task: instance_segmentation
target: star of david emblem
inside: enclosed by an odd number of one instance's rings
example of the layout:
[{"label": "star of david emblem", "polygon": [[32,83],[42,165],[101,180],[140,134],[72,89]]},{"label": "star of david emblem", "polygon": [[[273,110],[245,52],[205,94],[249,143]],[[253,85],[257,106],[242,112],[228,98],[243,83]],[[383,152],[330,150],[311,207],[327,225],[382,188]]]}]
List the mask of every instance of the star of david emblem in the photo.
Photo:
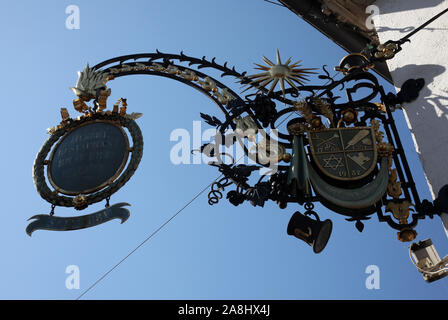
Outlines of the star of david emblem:
[{"label": "star of david emblem", "polygon": [[326,175],[334,179],[341,180],[357,180],[365,177],[371,173],[377,164],[377,152],[374,133],[372,127],[350,127],[348,128],[333,128],[320,130],[310,131],[308,133],[312,158],[320,170]]},{"label": "star of david emblem", "polygon": [[340,167],[343,167],[344,165],[342,163],[343,158],[341,157],[336,157],[333,153],[329,158],[325,159],[323,159],[325,163],[324,167],[326,168],[330,168],[334,170]]}]

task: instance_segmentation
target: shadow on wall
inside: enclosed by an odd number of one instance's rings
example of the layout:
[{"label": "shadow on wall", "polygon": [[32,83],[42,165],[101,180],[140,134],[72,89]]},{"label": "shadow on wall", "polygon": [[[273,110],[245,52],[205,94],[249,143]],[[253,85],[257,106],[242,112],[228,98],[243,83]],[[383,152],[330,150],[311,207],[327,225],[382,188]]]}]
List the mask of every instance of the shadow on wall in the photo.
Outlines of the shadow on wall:
[{"label": "shadow on wall", "polygon": [[381,13],[385,14],[397,12],[402,12],[414,10],[419,9],[435,7],[446,1],[444,0],[410,0],[406,2],[406,7],[397,8],[397,6],[394,1],[388,0],[381,0],[374,3],[380,6],[381,10],[380,15]]},{"label": "shadow on wall", "polygon": [[391,74],[395,84],[399,89],[407,79],[424,78],[425,84],[423,88],[420,92],[417,101],[403,105],[406,117],[410,120],[415,139],[419,149],[418,154],[426,175],[430,183],[430,187],[433,197],[435,197],[440,188],[445,185],[448,178],[446,171],[438,171],[433,168],[439,168],[447,153],[446,145],[448,140],[448,92],[445,92],[446,88],[433,81],[440,81],[441,77],[437,77],[445,72],[446,67],[440,65],[430,64],[419,65],[411,64],[396,69]]},{"label": "shadow on wall", "polygon": [[[400,28],[393,28],[382,26],[376,28],[376,31],[379,32],[393,31],[397,31],[404,34],[404,36],[409,33],[415,30],[415,27],[412,26]],[[444,31],[448,30],[448,29],[444,28],[436,28],[426,27],[418,31],[419,32],[423,33],[424,32],[429,31],[446,30]],[[392,39],[395,40],[399,40],[397,39]]]},{"label": "shadow on wall", "polygon": [[425,118],[420,122],[426,124],[430,123],[439,128],[442,126],[446,126],[448,133],[448,96],[440,95],[440,92],[432,92],[429,87],[436,77],[444,73],[446,69],[444,66],[431,64],[421,65],[410,64],[396,69],[391,72],[392,77],[396,86],[400,88],[406,79],[414,78],[414,79],[423,77],[425,81],[425,85],[419,94],[419,98],[418,103],[411,103],[407,108],[405,105],[406,112],[410,118],[420,117]]}]

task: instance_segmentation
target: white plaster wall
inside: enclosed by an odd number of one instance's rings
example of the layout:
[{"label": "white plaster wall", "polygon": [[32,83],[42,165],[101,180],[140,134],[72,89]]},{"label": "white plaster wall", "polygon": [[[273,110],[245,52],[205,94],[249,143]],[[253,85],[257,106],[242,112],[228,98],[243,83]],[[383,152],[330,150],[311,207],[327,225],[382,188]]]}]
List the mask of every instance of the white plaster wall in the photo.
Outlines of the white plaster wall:
[{"label": "white plaster wall", "polygon": [[[442,186],[448,183],[448,12],[410,38],[411,42],[404,43],[402,50],[392,59],[387,62],[397,91],[408,78],[424,78],[426,84],[420,93],[418,100],[408,104],[404,105],[404,112],[432,194],[434,198]],[[379,0],[374,3],[379,7],[379,15],[374,18],[374,23],[381,43],[391,40],[398,40],[440,12],[448,7],[448,0]]]}]

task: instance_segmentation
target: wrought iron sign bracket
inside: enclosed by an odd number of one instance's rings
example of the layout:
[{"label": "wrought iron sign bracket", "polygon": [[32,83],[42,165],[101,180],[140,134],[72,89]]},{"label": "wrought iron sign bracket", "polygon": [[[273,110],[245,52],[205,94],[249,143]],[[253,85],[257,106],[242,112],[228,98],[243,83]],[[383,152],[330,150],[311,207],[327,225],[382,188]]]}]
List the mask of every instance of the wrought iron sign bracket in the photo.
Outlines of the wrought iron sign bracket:
[{"label": "wrought iron sign bracket", "polygon": [[[386,93],[374,75],[368,71],[374,63],[362,54],[351,54],[344,58],[336,69],[341,72],[338,80],[331,78],[325,66],[318,78],[325,84],[305,85],[306,78],[317,69],[302,68],[299,63],[282,62],[278,50],[276,63],[264,57],[265,65],[257,65],[262,73],[251,75],[237,72],[235,67],[229,68],[227,62],[221,65],[212,59],[190,57],[184,54],[168,54],[158,51],[154,53],[128,55],[107,60],[81,72],[76,87],[72,88],[78,98],[73,101],[75,110],[84,114],[76,119],[71,119],[66,109],[62,109],[62,123],[49,130],[50,136],[37,155],[34,167],[34,181],[39,194],[52,205],[84,209],[89,205],[109,198],[127,182],[136,170],[143,154],[143,139],[139,128],[135,121],[141,114],[135,113],[127,114],[127,99],[121,99],[107,112],[107,98],[111,94],[105,83],[124,76],[142,74],[164,77],[181,82],[199,91],[211,100],[225,116],[221,120],[218,116],[201,113],[201,118],[208,124],[216,128],[220,138],[202,146],[199,151],[216,160],[212,164],[223,174],[223,178],[212,184],[208,200],[211,205],[217,204],[228,187],[234,185],[235,189],[227,192],[226,199],[236,206],[248,201],[254,206],[264,206],[266,201],[275,201],[282,210],[290,204],[298,204],[305,207],[305,218],[298,212],[294,213],[287,232],[307,242],[319,253],[325,246],[332,228],[329,220],[321,221],[314,209],[314,202],[319,202],[332,211],[355,223],[355,227],[360,231],[373,214],[398,231],[398,240],[411,242],[416,236],[415,228],[418,220],[439,214],[441,209],[429,200],[420,200],[392,114],[400,105],[416,98],[425,83],[420,79],[409,79],[398,94]],[[66,218],[40,215],[27,229],[28,234],[37,229],[72,230],[88,227],[116,218],[125,221],[130,213],[121,202],[89,216]],[[241,146],[247,158],[253,160],[254,164],[224,163],[221,148],[237,143]],[[220,72],[222,78],[231,77],[251,91],[243,98],[222,82],[202,72],[208,68]],[[123,148],[106,149],[110,141],[126,141],[119,128],[127,128],[133,141],[132,147],[123,142]],[[82,164],[87,165],[86,173],[98,179],[90,182],[74,179],[72,173]],[[110,170],[98,176],[98,160],[109,156]],[[75,163],[65,160],[79,150],[92,159]],[[104,147],[93,153],[84,146],[96,143]],[[254,184],[254,174],[263,168],[272,171],[261,175]],[[45,166],[49,167],[49,179],[55,190],[51,190],[45,179]],[[284,129],[279,120],[285,116],[293,116]],[[127,169],[123,165],[128,152],[132,154]],[[275,136],[271,134],[275,128],[278,132]],[[87,106],[91,99],[94,105]]]}]

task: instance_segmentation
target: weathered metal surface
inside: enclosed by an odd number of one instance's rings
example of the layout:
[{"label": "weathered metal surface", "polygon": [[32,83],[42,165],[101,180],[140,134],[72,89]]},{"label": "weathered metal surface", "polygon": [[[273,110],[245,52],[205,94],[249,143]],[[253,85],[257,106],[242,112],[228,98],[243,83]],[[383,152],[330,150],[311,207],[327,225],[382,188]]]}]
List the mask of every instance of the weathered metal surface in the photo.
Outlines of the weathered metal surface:
[{"label": "weathered metal surface", "polygon": [[129,218],[130,214],[128,209],[121,207],[130,205],[127,203],[119,203],[94,213],[76,217],[59,217],[47,215],[36,215],[27,220],[37,219],[27,225],[26,232],[30,237],[34,231],[39,230],[66,231],[87,228],[107,222],[113,219],[120,219],[122,224]]},{"label": "weathered metal surface", "polygon": [[50,182],[56,190],[62,193],[70,195],[85,194],[98,190],[110,183],[118,176],[125,166],[128,156],[129,143],[126,134],[120,127],[105,121],[99,121],[85,124],[66,134],[57,145],[52,153],[48,167],[48,174]]},{"label": "weathered metal surface", "polygon": [[86,203],[88,205],[99,202],[109,197],[121,188],[132,176],[138,167],[143,154],[143,138],[139,127],[134,120],[121,116],[117,114],[113,115],[106,115],[97,113],[71,122],[66,126],[58,129],[54,131],[41,148],[35,160],[33,168],[33,177],[36,188],[41,197],[55,206],[75,207],[73,196],[64,196],[50,189],[47,183],[45,175],[45,166],[47,162],[46,158],[50,153],[53,146],[59,142],[66,133],[74,130],[84,124],[96,122],[99,120],[104,121],[111,121],[122,127],[127,128],[132,139],[132,155],[125,169],[115,181],[101,189],[91,194],[84,194]]},{"label": "weathered metal surface", "polygon": [[383,197],[387,189],[388,182],[387,159],[383,157],[381,165],[381,168],[375,180],[359,188],[351,189],[335,187],[325,182],[317,173],[310,164],[308,166],[311,183],[316,192],[327,200],[334,204],[343,208],[354,209],[359,209],[368,207],[373,205]]},{"label": "weathered metal surface", "polygon": [[334,179],[347,181],[360,179],[367,176],[376,167],[377,153],[373,130],[369,127],[351,127],[347,128],[335,128],[309,132],[309,136],[311,148],[311,152],[317,165],[322,172]]}]

